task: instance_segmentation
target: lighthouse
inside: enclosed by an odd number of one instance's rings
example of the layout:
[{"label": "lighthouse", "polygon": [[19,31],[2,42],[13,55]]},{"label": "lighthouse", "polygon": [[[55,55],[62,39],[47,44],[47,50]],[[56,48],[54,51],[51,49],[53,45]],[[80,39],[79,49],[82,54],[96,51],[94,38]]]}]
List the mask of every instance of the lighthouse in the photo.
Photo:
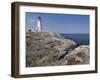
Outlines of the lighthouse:
[{"label": "lighthouse", "polygon": [[42,32],[42,19],[39,15],[37,19],[37,24],[36,31],[41,32]]}]

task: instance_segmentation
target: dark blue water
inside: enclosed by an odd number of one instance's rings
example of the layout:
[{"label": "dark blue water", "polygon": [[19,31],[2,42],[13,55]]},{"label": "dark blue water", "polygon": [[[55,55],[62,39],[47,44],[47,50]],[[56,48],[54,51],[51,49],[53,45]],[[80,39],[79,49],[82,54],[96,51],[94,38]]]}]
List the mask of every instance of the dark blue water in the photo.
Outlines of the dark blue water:
[{"label": "dark blue water", "polygon": [[71,39],[79,43],[80,44],[85,44],[89,45],[89,34],[70,34],[60,33],[62,36],[68,39]]}]

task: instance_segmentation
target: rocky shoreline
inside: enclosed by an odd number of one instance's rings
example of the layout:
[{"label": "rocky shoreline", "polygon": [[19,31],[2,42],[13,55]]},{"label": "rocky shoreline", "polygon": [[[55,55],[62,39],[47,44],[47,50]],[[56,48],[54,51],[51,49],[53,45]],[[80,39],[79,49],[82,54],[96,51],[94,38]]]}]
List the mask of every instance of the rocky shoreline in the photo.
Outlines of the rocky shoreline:
[{"label": "rocky shoreline", "polygon": [[42,66],[52,66],[69,65],[84,64],[89,64],[89,45],[80,45],[76,42],[70,39],[65,39],[64,37],[57,33],[45,32],[27,32],[26,35],[26,67]]}]

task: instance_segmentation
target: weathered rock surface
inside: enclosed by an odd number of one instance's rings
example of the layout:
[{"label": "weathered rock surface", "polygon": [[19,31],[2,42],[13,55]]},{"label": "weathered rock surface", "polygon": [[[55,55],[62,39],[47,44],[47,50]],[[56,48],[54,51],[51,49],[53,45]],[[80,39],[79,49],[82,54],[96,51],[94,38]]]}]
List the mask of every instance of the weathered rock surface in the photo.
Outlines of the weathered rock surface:
[{"label": "weathered rock surface", "polygon": [[81,45],[83,46],[78,46],[78,47],[71,51],[66,55],[65,56],[60,62],[61,63],[57,63],[58,65],[65,64],[63,65],[68,65],[81,64],[89,64],[89,46],[87,45]]},{"label": "weathered rock surface", "polygon": [[79,44],[74,41],[69,39],[66,39],[62,36],[60,34],[47,32],[27,32],[26,35],[26,65],[27,67],[40,66],[45,66],[60,65],[66,65],[81,64],[88,64],[89,62],[89,46],[87,45],[85,45],[77,47],[78,45]]}]

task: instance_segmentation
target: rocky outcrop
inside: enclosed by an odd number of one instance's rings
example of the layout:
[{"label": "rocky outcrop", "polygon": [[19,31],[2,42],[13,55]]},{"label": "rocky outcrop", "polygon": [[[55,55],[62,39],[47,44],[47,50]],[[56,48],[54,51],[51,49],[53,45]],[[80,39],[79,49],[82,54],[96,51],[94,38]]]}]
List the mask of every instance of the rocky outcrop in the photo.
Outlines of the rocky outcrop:
[{"label": "rocky outcrop", "polygon": [[66,55],[64,57],[61,61],[60,59],[60,64],[59,62],[56,64],[60,65],[63,64],[64,65],[68,65],[81,64],[89,64],[89,46],[87,45],[81,45],[83,46],[78,46],[78,47],[71,51]]},{"label": "rocky outcrop", "polygon": [[89,46],[87,45],[79,46],[78,48],[78,43],[75,42],[75,41],[68,39],[66,39],[62,36],[60,34],[47,32],[27,32],[26,35],[26,65],[27,67],[40,66],[45,66],[60,65],[66,65],[81,64],[88,64],[89,62]]}]

